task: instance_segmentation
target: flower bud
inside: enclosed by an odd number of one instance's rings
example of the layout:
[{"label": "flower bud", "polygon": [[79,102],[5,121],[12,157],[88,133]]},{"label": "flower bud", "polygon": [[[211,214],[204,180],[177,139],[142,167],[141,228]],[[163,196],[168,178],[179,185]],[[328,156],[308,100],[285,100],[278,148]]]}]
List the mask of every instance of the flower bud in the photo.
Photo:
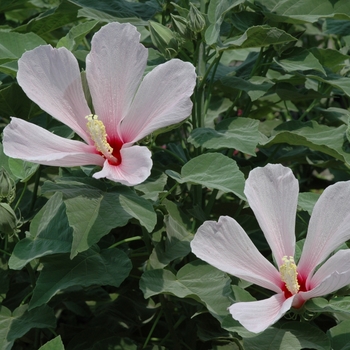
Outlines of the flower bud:
[{"label": "flower bud", "polygon": [[205,28],[206,22],[204,17],[202,13],[191,3],[190,4],[190,11],[188,17],[188,23],[189,27],[193,32],[197,33],[201,32]]},{"label": "flower bud", "polygon": [[11,235],[17,232],[17,225],[18,221],[14,211],[13,210],[7,203],[0,203],[0,234]]},{"label": "flower bud", "polygon": [[14,201],[16,190],[16,186],[14,180],[10,177],[8,173],[4,168],[0,168],[0,202],[7,201],[5,202],[10,203]]},{"label": "flower bud", "polygon": [[182,37],[186,39],[191,39],[191,31],[188,27],[188,23],[186,19],[184,17],[176,15],[170,14],[172,22],[172,25],[175,31]]},{"label": "flower bud", "polygon": [[176,56],[178,48],[178,43],[176,39],[175,34],[168,28],[157,22],[150,21],[149,24],[151,39],[153,43],[162,54],[167,58],[171,58]]}]

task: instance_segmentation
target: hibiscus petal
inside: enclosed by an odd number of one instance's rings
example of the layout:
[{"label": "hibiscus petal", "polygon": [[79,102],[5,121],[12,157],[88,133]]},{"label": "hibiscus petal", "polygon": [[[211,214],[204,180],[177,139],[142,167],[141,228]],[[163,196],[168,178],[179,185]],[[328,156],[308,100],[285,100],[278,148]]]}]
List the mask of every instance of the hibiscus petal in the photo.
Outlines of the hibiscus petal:
[{"label": "hibiscus petal", "polygon": [[192,103],[189,97],[192,95],[196,80],[195,70],[192,64],[175,59],[155,67],[143,80],[137,92],[131,108],[126,117],[122,122],[121,129],[122,138],[125,143],[132,143],[141,139],[156,130],[182,121],[190,115],[192,107]]},{"label": "hibiscus petal", "polygon": [[315,297],[326,295],[335,291],[349,284],[350,284],[350,250],[340,250],[326,261],[317,271],[310,281],[309,286],[308,286],[311,290],[307,292],[300,293],[304,300],[306,300]]},{"label": "hibiscus petal", "polygon": [[229,310],[234,319],[238,320],[247,330],[256,333],[262,332],[281,318],[291,307],[294,297],[286,299],[283,293],[278,293],[267,299],[259,301],[245,302],[239,302],[230,306]]},{"label": "hibiscus petal", "polygon": [[140,42],[140,36],[135,27],[128,23],[123,24],[117,23],[110,23],[99,30],[93,37],[91,46],[91,50],[86,59],[86,72],[95,112],[104,123],[106,127],[107,133],[110,137],[119,139],[117,132],[120,121],[124,118],[130,106],[143,75],[147,63],[148,51]]},{"label": "hibiscus petal", "polygon": [[97,165],[102,165],[104,160],[100,155],[96,154],[95,148],[79,141],[71,140],[58,136],[36,125],[17,118],[12,118],[11,122],[3,131],[4,135],[3,139],[4,153],[13,158],[17,158],[28,161],[45,165],[60,166],[73,166],[88,165],[92,164]]},{"label": "hibiscus petal", "polygon": [[228,273],[276,292],[281,292],[282,283],[279,272],[276,269],[257,249],[239,224],[233,219],[227,216],[221,216],[218,222],[211,221],[207,221],[200,227],[191,243],[192,252],[199,258],[219,269]]},{"label": "hibiscus petal", "polygon": [[36,103],[39,107],[55,118],[68,126],[78,134],[83,139],[90,144],[90,137],[86,130],[86,121],[85,117],[91,113],[86,101],[83,91],[78,63],[72,53],[65,48],[54,49],[49,45],[43,45],[24,53],[18,62],[18,70],[17,79],[19,84],[30,99]]},{"label": "hibiscus petal", "polygon": [[276,260],[279,267],[283,264],[282,260],[283,256],[294,256],[295,242],[295,222],[298,194],[299,189],[298,182],[290,169],[278,164],[269,164],[262,168],[257,168],[251,171],[247,180],[244,191],[247,197],[248,202],[256,217]]},{"label": "hibiscus petal", "polygon": [[298,265],[298,269],[304,279],[309,278],[316,266],[326,259],[326,257],[343,243],[350,238],[350,213],[349,209],[350,197],[350,181],[345,182],[339,182],[331,186],[327,187],[317,202],[314,208],[310,219],[308,231],[304,245],[302,255]]},{"label": "hibiscus petal", "polygon": [[128,186],[133,186],[141,183],[149,177],[152,166],[151,153],[146,147],[136,146],[131,146],[133,147],[122,148],[120,152],[122,161],[118,166],[112,165],[106,160],[101,171],[93,175],[93,177],[98,178],[105,177],[113,181],[121,183]]}]

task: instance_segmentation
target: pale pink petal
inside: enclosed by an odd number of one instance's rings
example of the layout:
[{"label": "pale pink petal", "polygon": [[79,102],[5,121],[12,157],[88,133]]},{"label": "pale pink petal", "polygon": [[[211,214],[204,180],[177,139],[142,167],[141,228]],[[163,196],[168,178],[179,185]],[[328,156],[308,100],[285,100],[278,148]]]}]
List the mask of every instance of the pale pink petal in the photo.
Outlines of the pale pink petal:
[{"label": "pale pink petal", "polygon": [[239,321],[245,328],[251,332],[258,333],[263,331],[280,319],[291,307],[294,297],[295,296],[286,299],[283,293],[278,293],[267,299],[259,301],[245,302],[239,302],[230,306],[229,310],[233,318]]},{"label": "pale pink petal", "polygon": [[329,294],[349,284],[350,284],[350,250],[340,250],[327,260],[317,271],[310,281],[308,288],[312,289],[308,292],[304,292],[298,293],[306,300],[314,297],[323,296]]},{"label": "pale pink petal", "polygon": [[192,103],[190,99],[196,82],[196,77],[195,70],[192,64],[175,59],[155,67],[143,80],[137,92],[131,108],[126,117],[122,122],[121,127],[122,138],[125,143],[132,143],[141,139],[156,130],[182,121],[190,115],[192,107]]},{"label": "pale pink petal", "polygon": [[141,183],[149,177],[152,166],[151,153],[146,147],[136,146],[131,146],[133,147],[122,148],[120,152],[122,161],[120,165],[117,166],[109,164],[109,162],[105,161],[103,168],[100,172],[94,174],[93,177],[97,178],[101,178],[105,177],[113,181],[121,183],[128,186],[133,186]]},{"label": "pale pink petal", "polygon": [[218,222],[211,221],[207,221],[200,227],[191,243],[192,252],[199,258],[219,269],[230,274],[278,293],[281,292],[282,282],[279,273],[275,267],[261,254],[241,227],[235,220],[227,216],[221,216]]},{"label": "pale pink petal", "polygon": [[299,272],[304,279],[310,278],[312,273],[318,264],[325,260],[329,254],[350,238],[350,212],[349,208],[350,198],[350,181],[345,182],[339,182],[331,186],[327,187],[315,205],[310,219],[308,231],[304,245],[302,255],[299,262],[298,267]]},{"label": "pale pink petal", "polygon": [[244,192],[247,196],[248,202],[254,213],[265,236],[267,241],[270,246],[278,266],[283,265],[282,256],[294,256],[295,242],[295,222],[299,187],[298,182],[290,169],[279,164],[269,164],[262,168],[256,168],[250,172],[248,179],[247,179]]},{"label": "pale pink petal", "polygon": [[17,158],[28,161],[45,165],[60,166],[100,165],[105,161],[100,155],[96,154],[95,148],[79,141],[71,140],[58,136],[36,125],[17,118],[12,118],[10,124],[6,126],[3,132],[3,139],[4,153],[13,158]]},{"label": "pale pink petal", "polygon": [[91,50],[86,59],[86,72],[95,112],[104,123],[106,127],[107,132],[110,137],[119,139],[117,132],[119,123],[125,116],[130,106],[143,75],[147,62],[148,52],[146,48],[139,42],[140,36],[135,27],[128,23],[122,24],[114,22],[106,25],[97,32],[92,39]]},{"label": "pale pink petal", "polygon": [[85,117],[91,113],[84,96],[78,63],[72,53],[65,48],[54,49],[49,45],[43,45],[24,53],[18,62],[18,70],[17,79],[19,84],[30,99],[36,103],[39,107],[55,118],[68,126],[78,134],[83,139],[88,143],[91,142],[90,137],[86,130],[86,121]]}]

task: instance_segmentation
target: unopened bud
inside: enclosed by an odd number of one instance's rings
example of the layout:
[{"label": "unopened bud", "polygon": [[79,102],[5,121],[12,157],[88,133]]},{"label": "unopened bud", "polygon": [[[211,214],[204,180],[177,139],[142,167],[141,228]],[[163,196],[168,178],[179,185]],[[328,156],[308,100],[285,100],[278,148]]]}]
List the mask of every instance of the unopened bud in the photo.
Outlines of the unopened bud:
[{"label": "unopened bud", "polygon": [[0,168],[0,202],[3,202],[12,203],[15,197],[16,190],[16,186],[14,180],[10,177],[8,173],[4,168]]},{"label": "unopened bud", "polygon": [[191,31],[188,26],[188,22],[184,17],[176,15],[170,14],[172,22],[172,25],[175,31],[182,37],[186,39],[191,39]]},{"label": "unopened bud", "polygon": [[153,43],[162,54],[167,58],[171,58],[176,56],[178,48],[178,43],[174,33],[168,28],[157,22],[150,21],[149,24],[151,39]]},{"label": "unopened bud", "polygon": [[206,22],[204,17],[202,13],[191,3],[190,4],[190,11],[188,17],[188,23],[189,27],[193,32],[197,33],[201,32],[205,28]]},{"label": "unopened bud", "polygon": [[14,211],[13,210],[7,203],[0,203],[0,234],[11,235],[17,232],[18,221]]}]

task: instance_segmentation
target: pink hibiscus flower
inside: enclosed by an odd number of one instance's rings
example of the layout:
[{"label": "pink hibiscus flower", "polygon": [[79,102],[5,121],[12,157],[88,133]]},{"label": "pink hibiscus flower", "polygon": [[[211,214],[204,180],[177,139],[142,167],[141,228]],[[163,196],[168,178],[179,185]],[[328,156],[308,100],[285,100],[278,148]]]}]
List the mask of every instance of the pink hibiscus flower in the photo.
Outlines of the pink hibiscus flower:
[{"label": "pink hibiscus flower", "polygon": [[102,170],[94,174],[94,178],[106,178],[129,186],[141,183],[149,176],[152,165],[151,153],[147,148],[133,144],[158,129],[182,121],[191,114],[192,104],[190,98],[194,88],[196,79],[195,70],[192,64],[174,59],[158,66],[143,78],[143,74],[147,64],[148,50],[139,42],[140,36],[135,27],[129,24],[110,23],[99,30],[92,39],[91,50],[86,59],[86,75],[94,110],[90,110],[84,94],[78,63],[73,54],[65,48],[54,49],[49,45],[40,46],[23,54],[18,63],[17,81],[29,98],[43,110],[72,129],[83,141],[72,140],[60,137],[38,126],[17,118],[12,118],[11,123],[4,129],[3,150],[8,156],[46,165],[65,166],[98,165],[102,166]]},{"label": "pink hibiscus flower", "polygon": [[[350,250],[339,250],[325,262],[329,255],[350,237],[350,181],[337,183],[326,188],[314,207],[302,253],[298,265],[294,263],[295,243],[295,222],[298,194],[298,182],[289,168],[271,164],[261,168],[257,168],[251,171],[245,186],[245,194],[272,251],[278,269],[261,254],[239,224],[232,218],[225,216],[220,217],[218,222],[207,221],[199,229],[191,243],[192,251],[196,256],[223,271],[277,293],[265,300],[248,302],[238,302],[228,307],[232,316],[251,332],[261,332],[281,318],[291,308],[300,308],[308,299],[329,294],[350,283]],[[323,262],[315,272],[316,267]]]}]

